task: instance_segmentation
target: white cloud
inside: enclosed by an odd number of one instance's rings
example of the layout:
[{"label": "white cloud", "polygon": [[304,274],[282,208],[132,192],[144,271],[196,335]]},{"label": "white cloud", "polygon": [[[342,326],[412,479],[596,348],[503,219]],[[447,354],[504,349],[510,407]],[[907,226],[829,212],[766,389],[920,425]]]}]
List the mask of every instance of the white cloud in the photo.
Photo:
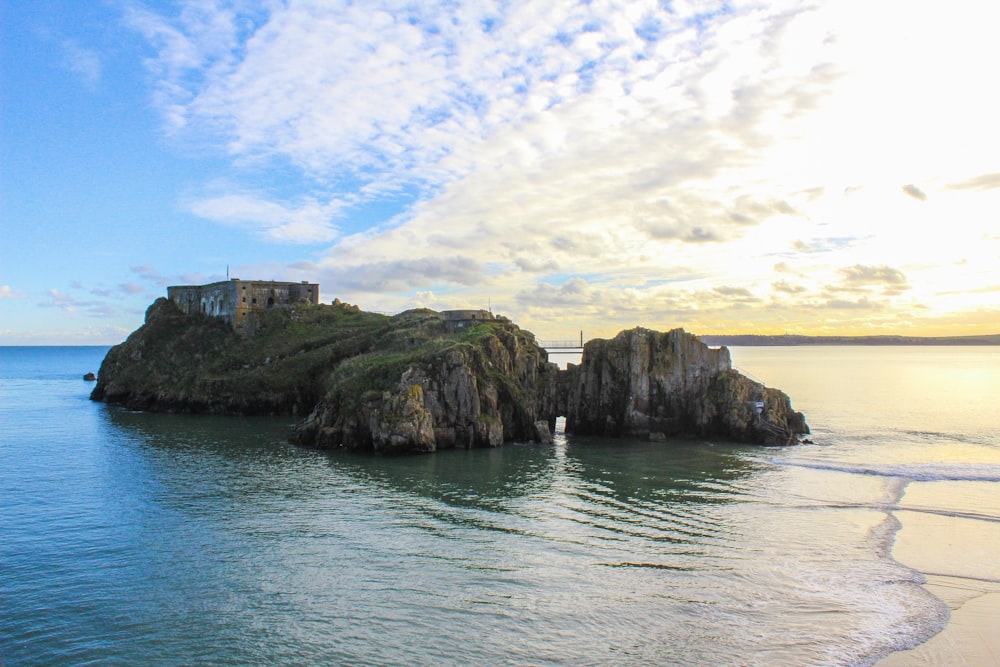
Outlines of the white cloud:
[{"label": "white cloud", "polygon": [[143,279],[162,287],[167,285],[170,282],[162,276],[153,266],[146,264],[147,265],[133,266],[130,267],[130,271]]},{"label": "white cloud", "polygon": [[77,310],[77,300],[72,296],[53,288],[48,290],[47,294],[49,299],[48,301],[39,303],[41,306],[58,308],[70,312]]},{"label": "white cloud", "polygon": [[[134,312],[130,305],[122,305],[122,300],[144,291],[141,287],[130,283],[119,285],[115,290],[94,288],[87,291],[100,299],[80,299],[76,295],[53,288],[46,291],[46,300],[40,302],[36,305],[46,308],[52,308],[62,312],[65,316],[74,317],[79,314],[101,319],[116,318],[124,312]],[[83,286],[74,285],[78,290]]]},{"label": "white cloud", "polygon": [[[178,15],[168,18],[135,4],[126,7],[126,23],[141,34],[156,48],[157,56],[148,60],[147,65],[158,78],[154,99],[163,113],[169,132],[177,132],[189,124],[192,114],[190,106],[196,95],[195,91],[208,80],[231,67],[239,57],[240,41],[248,36],[249,31],[240,27],[250,25],[259,16],[255,13],[239,17],[234,10],[218,0],[188,0],[181,2]],[[250,5],[241,3],[244,10]]]},{"label": "white cloud", "polygon": [[0,299],[21,299],[26,298],[26,294],[12,288],[8,285],[0,285]]},{"label": "white cloud", "polygon": [[339,216],[344,204],[336,201],[324,203],[308,199],[296,205],[273,201],[254,194],[241,193],[212,196],[191,201],[188,205],[192,213],[201,217],[218,222],[235,226],[247,226],[268,240],[276,242],[309,243],[330,241],[337,236],[337,230],[332,221]]},{"label": "white cloud", "polygon": [[100,57],[96,51],[83,47],[75,40],[63,40],[62,45],[66,66],[80,77],[85,85],[92,88],[98,84],[102,77],[103,66]]},{"label": "white cloud", "polygon": [[[853,312],[916,308],[946,313],[950,305],[934,294],[962,279],[983,282],[997,256],[995,238],[976,244],[995,223],[988,212],[997,210],[998,101],[989,85],[1000,50],[992,34],[1000,10],[987,3],[961,2],[946,13],[934,6],[901,2],[778,2],[672,3],[668,12],[655,0],[481,4],[471,7],[449,3],[337,5],[316,0],[293,0],[253,14],[191,1],[174,18],[134,11],[132,21],[157,47],[158,101],[175,130],[213,138],[242,166],[293,165],[304,174],[300,196],[279,201],[238,186],[189,202],[199,216],[255,231],[274,241],[337,242],[327,258],[307,266],[359,300],[394,291],[393,300],[459,299],[477,289],[537,317],[546,303],[590,313],[609,304],[632,317],[674,317],[694,313],[707,326],[746,325],[741,313],[756,306],[760,318],[788,324],[799,309],[824,312],[824,326],[846,326]],[[421,200],[399,215],[363,231],[336,237],[350,206],[402,188],[417,186]],[[867,293],[845,299],[823,290],[846,281]]]},{"label": "white cloud", "polygon": [[[499,130],[532,121],[547,110],[575,101],[578,112],[605,129],[633,120],[645,97],[661,98],[664,73],[678,81],[685,74],[684,49],[714,36],[690,28],[687,17],[660,11],[654,2],[629,3],[625,10],[609,2],[545,4],[515,2],[493,8],[455,7],[453,3],[427,3],[402,9],[389,2],[361,7],[299,0],[274,9],[252,34],[238,35],[239,18],[226,8],[209,11],[206,3],[191,4],[172,20],[146,12],[133,12],[132,21],[160,50],[153,66],[162,77],[161,103],[166,113],[212,128],[226,139],[231,154],[244,159],[282,156],[319,177],[349,172],[380,183],[400,178],[438,183],[478,167],[480,142]],[[762,23],[755,20],[752,5],[733,12],[746,14],[749,22],[713,38],[739,41],[751,51],[756,31],[765,30],[781,11],[770,10]],[[741,67],[724,67],[710,60],[714,80],[706,79],[699,96],[727,101],[732,78],[747,74]],[[662,17],[664,39],[650,44],[636,33],[636,26],[654,12]],[[567,136],[553,143],[546,137],[529,149],[558,150]],[[604,109],[609,94],[619,99]],[[635,88],[634,100],[622,93]]]}]

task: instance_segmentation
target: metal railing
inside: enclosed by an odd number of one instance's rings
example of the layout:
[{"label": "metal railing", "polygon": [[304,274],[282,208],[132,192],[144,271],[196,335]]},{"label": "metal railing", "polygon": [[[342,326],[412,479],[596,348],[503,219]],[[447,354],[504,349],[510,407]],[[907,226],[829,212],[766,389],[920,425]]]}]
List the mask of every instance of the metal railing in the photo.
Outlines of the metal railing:
[{"label": "metal railing", "polygon": [[536,343],[541,347],[547,350],[560,349],[567,349],[582,350],[583,348],[582,342],[578,340],[540,340]]}]

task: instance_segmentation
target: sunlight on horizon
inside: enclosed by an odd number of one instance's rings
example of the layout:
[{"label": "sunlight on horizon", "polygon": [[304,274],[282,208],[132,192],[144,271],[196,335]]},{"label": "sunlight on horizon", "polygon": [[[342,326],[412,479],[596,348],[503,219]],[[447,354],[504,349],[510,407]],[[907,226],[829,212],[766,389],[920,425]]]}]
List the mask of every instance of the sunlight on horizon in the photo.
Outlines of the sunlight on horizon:
[{"label": "sunlight on horizon", "polygon": [[651,0],[536,3],[341,6],[319,3],[215,5],[188,0],[89,7],[56,0],[62,13],[23,4],[9,11],[9,48],[4,50],[2,210],[6,242],[0,252],[0,342],[117,342],[141,324],[143,311],[169,285],[206,283],[234,277],[320,282],[325,303],[336,297],[372,312],[491,307],[546,339],[582,329],[602,337],[637,325],[702,333],[967,335],[1000,333],[1000,240],[994,211],[1000,210],[1000,100],[989,85],[1000,57],[1000,6],[969,0],[943,7],[897,1],[675,3],[668,8]]}]

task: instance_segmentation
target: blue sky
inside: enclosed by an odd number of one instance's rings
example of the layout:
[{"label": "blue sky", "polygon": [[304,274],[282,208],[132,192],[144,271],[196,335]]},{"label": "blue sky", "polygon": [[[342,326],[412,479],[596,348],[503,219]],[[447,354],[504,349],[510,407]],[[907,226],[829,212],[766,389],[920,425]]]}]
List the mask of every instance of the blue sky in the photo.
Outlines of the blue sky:
[{"label": "blue sky", "polygon": [[681,325],[694,332],[971,334],[1000,332],[1000,100],[992,84],[1000,49],[991,33],[1000,16],[992,3],[823,2],[372,2],[359,5],[325,1],[218,2],[211,0],[73,2],[5,2],[0,22],[0,344],[116,343],[141,324],[144,309],[169,286],[233,278],[319,281],[324,302],[336,298],[381,312],[490,306],[545,338],[603,335],[637,325],[666,329]]}]

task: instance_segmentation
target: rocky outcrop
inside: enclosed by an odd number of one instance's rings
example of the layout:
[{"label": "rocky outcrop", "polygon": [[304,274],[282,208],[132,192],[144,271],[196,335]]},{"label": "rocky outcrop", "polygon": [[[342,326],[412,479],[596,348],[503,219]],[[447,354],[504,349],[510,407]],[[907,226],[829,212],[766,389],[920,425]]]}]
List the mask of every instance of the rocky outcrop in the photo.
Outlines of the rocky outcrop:
[{"label": "rocky outcrop", "polygon": [[430,452],[436,449],[436,440],[433,417],[424,404],[424,397],[420,385],[409,385],[406,390],[395,394],[384,392],[377,407],[369,413],[369,429],[372,447],[376,451],[387,453],[416,452]]},{"label": "rocky outcrop", "polygon": [[[130,409],[151,411],[259,415],[304,414],[322,397],[323,366],[330,361],[326,354],[310,347],[311,337],[290,344],[284,333],[293,316],[292,311],[269,313],[270,332],[254,342],[242,339],[221,319],[197,315],[185,315],[172,301],[160,298],[147,309],[145,323],[123,343],[112,348],[103,360],[91,399],[120,404]],[[325,326],[317,326],[317,332],[327,331]],[[334,318],[344,319],[341,313],[333,313]]]},{"label": "rocky outcrop", "polygon": [[531,334],[502,318],[459,329],[431,310],[414,310],[391,317],[362,311],[349,304],[307,305],[261,313],[256,333],[252,338],[238,336],[220,319],[182,313],[170,300],[158,299],[147,311],[145,323],[123,343],[111,349],[103,362],[91,399],[147,411],[234,414],[308,415],[296,428],[292,440],[305,445],[394,453],[434,451],[441,448],[497,446],[508,440],[531,440],[536,437],[535,422],[554,420],[558,372]]},{"label": "rocky outcrop", "polygon": [[348,304],[304,305],[261,313],[254,337],[239,337],[220,319],[182,313],[172,302],[161,298],[149,308],[144,325],[107,354],[91,398],[149,411],[304,415],[290,439],[307,446],[387,453],[430,452],[447,448],[494,447],[511,440],[550,442],[557,415],[566,415],[569,433],[648,437],[663,440],[677,436],[718,437],[757,443],[785,442],[808,430],[801,414],[792,411],[788,397],[732,371],[727,349],[711,349],[680,329],[665,334],[640,328],[620,333],[615,339],[588,342],[581,364],[560,372],[530,334],[504,318],[457,325],[431,310],[413,310],[392,317],[366,312]]},{"label": "rocky outcrop", "polygon": [[[354,449],[372,449],[379,452],[426,451],[448,448],[496,447],[509,440],[537,440],[536,421],[554,419],[552,412],[557,385],[558,368],[547,361],[546,353],[534,343],[533,337],[509,323],[489,324],[470,331],[466,342],[456,343],[434,355],[421,355],[399,365],[389,390],[364,390],[362,385],[379,357],[363,357],[344,364],[331,375],[331,391],[296,429],[293,441],[305,445]],[[401,434],[412,434],[408,445]]]},{"label": "rocky outcrop", "polygon": [[541,444],[552,444],[554,440],[548,421],[535,421],[534,428],[534,440]]},{"label": "rocky outcrop", "polygon": [[591,340],[585,347],[581,364],[567,370],[567,431],[577,434],[623,435],[661,439],[671,436],[721,437],[739,441],[772,444],[789,442],[796,434],[809,433],[802,414],[792,411],[789,398],[778,390],[767,388],[732,370],[728,348],[708,348],[698,338],[679,329],[664,333],[638,328],[622,332],[612,340]]}]

